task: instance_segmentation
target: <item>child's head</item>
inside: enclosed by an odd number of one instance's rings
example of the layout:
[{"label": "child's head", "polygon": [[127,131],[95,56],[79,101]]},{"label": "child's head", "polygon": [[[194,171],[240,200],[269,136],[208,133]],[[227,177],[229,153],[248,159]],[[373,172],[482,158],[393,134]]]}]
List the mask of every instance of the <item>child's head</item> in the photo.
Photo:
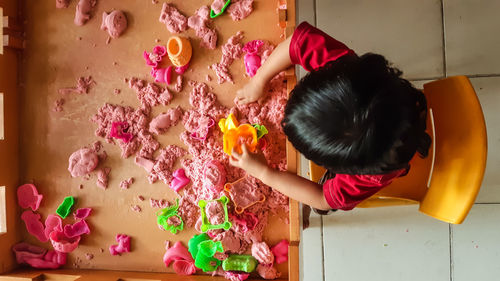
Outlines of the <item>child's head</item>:
[{"label": "child's head", "polygon": [[416,89],[406,80],[401,78],[401,71],[390,66],[384,56],[373,54],[366,54],[360,57],[354,56],[345,56],[304,77],[293,90],[285,109],[285,115],[282,124],[285,133],[295,148],[307,158],[337,173],[358,174],[379,174],[407,167],[409,161],[417,151],[425,158],[430,144],[430,137],[425,133],[426,117],[426,101],[422,92]]}]

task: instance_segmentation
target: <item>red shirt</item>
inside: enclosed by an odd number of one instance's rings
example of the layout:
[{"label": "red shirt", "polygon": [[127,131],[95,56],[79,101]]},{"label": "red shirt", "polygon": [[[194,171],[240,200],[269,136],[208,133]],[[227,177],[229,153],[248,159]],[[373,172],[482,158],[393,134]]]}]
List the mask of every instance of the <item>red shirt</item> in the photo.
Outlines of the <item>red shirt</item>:
[{"label": "red shirt", "polygon": [[[295,30],[291,40],[289,51],[292,63],[299,64],[307,71],[314,71],[328,63],[346,55],[355,55],[355,53],[344,44],[306,22],[302,22]],[[338,174],[332,179],[326,181],[323,186],[323,192],[327,202],[334,209],[351,210],[358,204],[376,193],[383,188],[388,185],[396,178],[405,174],[407,169],[403,169],[385,174],[375,175],[358,175]]]}]

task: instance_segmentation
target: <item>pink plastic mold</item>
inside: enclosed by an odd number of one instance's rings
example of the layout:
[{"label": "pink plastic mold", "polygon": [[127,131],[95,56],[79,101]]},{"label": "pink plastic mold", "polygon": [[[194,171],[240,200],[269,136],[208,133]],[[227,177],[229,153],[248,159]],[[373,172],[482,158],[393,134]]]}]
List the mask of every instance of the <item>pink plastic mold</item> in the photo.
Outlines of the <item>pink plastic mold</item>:
[{"label": "pink plastic mold", "polygon": [[166,47],[159,45],[154,47],[152,52],[150,53],[144,51],[143,55],[146,61],[146,64],[153,67],[158,67],[158,64],[167,53]]},{"label": "pink plastic mold", "polygon": [[127,122],[113,122],[112,125],[111,129],[110,134],[111,137],[121,139],[124,143],[128,143],[133,138],[132,134],[126,132],[129,126]]},{"label": "pink plastic mold", "polygon": [[283,240],[271,248],[272,253],[274,254],[276,263],[279,264],[280,264],[287,261],[288,259],[288,249],[289,243],[287,240]]},{"label": "pink plastic mold", "polygon": [[45,221],[45,232],[44,230],[45,235],[47,238],[50,237],[50,233],[53,231],[59,231],[59,232],[63,231],[62,224],[62,218],[57,215],[52,214],[48,216]]},{"label": "pink plastic mold", "polygon": [[72,225],[68,225],[70,224],[64,226],[64,235],[69,238],[73,238],[77,236],[80,236],[84,234],[89,234],[90,230],[85,220],[80,220]]},{"label": "pink plastic mold", "polygon": [[39,194],[37,188],[32,184],[25,184],[18,187],[17,192],[18,203],[21,207],[25,209],[29,207],[34,211],[38,209],[43,197],[43,195]]},{"label": "pink plastic mold", "polygon": [[69,253],[75,250],[78,246],[80,240],[80,236],[78,236],[71,238],[67,237],[63,232],[59,231],[52,231],[50,234],[50,240],[55,250],[64,253]]},{"label": "pink plastic mold", "polygon": [[48,251],[46,249],[23,242],[18,244],[14,245],[12,249],[16,257],[16,261],[20,264],[24,263],[29,265],[35,268],[42,269],[56,269],[65,264],[67,260],[66,254],[52,250]]},{"label": "pink plastic mold", "polygon": [[184,74],[185,72],[189,67],[190,63],[188,63],[185,65],[180,67],[176,67],[175,70],[176,73],[180,75]]},{"label": "pink plastic mold", "polygon": [[28,232],[42,242],[47,242],[48,240],[47,236],[45,234],[45,228],[43,224],[40,220],[41,217],[40,214],[34,213],[30,210],[27,210],[22,213],[21,218],[24,222],[26,226]]},{"label": "pink plastic mold", "polygon": [[173,175],[173,179],[170,184],[170,188],[177,192],[182,188],[187,185],[190,181],[190,180],[185,174],[185,173],[184,169],[181,168],[174,171]]},{"label": "pink plastic mold", "polygon": [[92,208],[80,208],[75,211],[73,215],[76,220],[81,220],[86,218],[91,214]]},{"label": "pink plastic mold", "polygon": [[206,118],[208,119],[202,119],[199,124],[200,124],[196,131],[191,133],[191,137],[198,140],[203,141],[205,141],[208,136],[209,132],[209,129],[215,125],[215,121],[211,118]]},{"label": "pink plastic mold", "polygon": [[173,66],[170,66],[166,68],[153,68],[151,71],[151,75],[155,78],[155,82],[160,83],[167,83],[167,85],[171,85],[172,75]]},{"label": "pink plastic mold", "polygon": [[259,50],[259,48],[263,45],[263,41],[261,40],[254,40],[249,42],[244,46],[242,50],[246,52],[245,56],[244,57],[244,61],[246,73],[251,77],[255,76],[256,72],[260,68],[261,64],[261,57],[257,54]]},{"label": "pink plastic mold", "polygon": [[128,235],[122,234],[117,234],[116,239],[118,243],[117,245],[110,245],[109,250],[111,255],[121,255],[121,254],[126,252],[130,252],[130,238]]},{"label": "pink plastic mold", "polygon": [[182,245],[181,241],[177,241],[173,247],[167,249],[164,255],[163,260],[167,268],[173,261],[173,268],[177,274],[184,275],[190,275],[196,273],[196,268],[194,265],[194,261],[191,255],[186,247]]}]

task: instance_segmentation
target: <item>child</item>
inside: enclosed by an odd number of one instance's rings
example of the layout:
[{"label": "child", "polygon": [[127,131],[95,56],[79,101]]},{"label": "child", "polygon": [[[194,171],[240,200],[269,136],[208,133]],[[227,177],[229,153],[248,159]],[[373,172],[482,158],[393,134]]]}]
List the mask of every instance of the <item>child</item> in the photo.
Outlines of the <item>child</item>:
[{"label": "child", "polygon": [[264,94],[265,84],[279,72],[294,64],[299,64],[310,72],[294,88],[285,109],[285,114],[282,124],[283,130],[294,147],[308,159],[326,168],[327,172],[319,183],[315,183],[294,174],[272,170],[267,165],[262,153],[250,154],[244,145],[241,154],[233,151],[230,164],[243,169],[249,174],[289,197],[320,210],[350,210],[358,204],[391,183],[395,178],[406,175],[409,169],[409,162],[417,150],[422,157],[426,157],[431,142],[429,135],[425,133],[427,108],[425,96],[406,80],[401,78],[401,71],[390,66],[383,56],[369,53],[359,57],[347,46],[303,21],[296,29],[293,35],[278,46],[246,86],[237,92],[236,103],[248,103],[256,101]]}]

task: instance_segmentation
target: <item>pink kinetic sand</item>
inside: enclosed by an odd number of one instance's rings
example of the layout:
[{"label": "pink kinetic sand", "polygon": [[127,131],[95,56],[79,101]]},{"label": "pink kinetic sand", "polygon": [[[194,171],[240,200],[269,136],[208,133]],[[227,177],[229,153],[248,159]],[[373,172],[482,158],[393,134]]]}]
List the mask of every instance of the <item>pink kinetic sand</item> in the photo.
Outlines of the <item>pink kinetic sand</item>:
[{"label": "pink kinetic sand", "polygon": [[172,173],[171,169],[172,169],[174,165],[176,160],[186,154],[185,150],[175,145],[169,145],[166,147],[161,149],[159,155],[155,159],[155,163],[151,172],[148,177],[149,182],[152,183],[156,182],[158,180],[162,180],[165,184],[169,184],[172,178]]},{"label": "pink kinetic sand", "polygon": [[70,0],[56,0],[56,8],[60,9],[63,8],[67,8],[69,5]]},{"label": "pink kinetic sand", "polygon": [[163,134],[169,128],[176,125],[181,119],[183,115],[183,112],[179,105],[176,108],[170,109],[165,113],[163,113],[152,119],[149,125],[149,131],[154,134]]},{"label": "pink kinetic sand", "polygon": [[95,83],[91,76],[87,76],[89,77],[82,77],[78,78],[76,87],[74,87],[60,88],[58,91],[59,93],[64,95],[65,94],[75,93],[80,94],[88,94],[89,91],[92,85],[96,84]]},{"label": "pink kinetic sand", "polygon": [[274,256],[266,242],[256,242],[252,244],[251,251],[253,257],[255,257],[260,264],[268,265],[272,265],[274,262]]},{"label": "pink kinetic sand", "polygon": [[205,208],[205,210],[208,220],[212,225],[216,225],[223,224],[225,220],[224,213],[224,209],[221,203],[216,201],[211,201],[213,202],[208,202]]},{"label": "pink kinetic sand", "polygon": [[141,206],[136,205],[132,205],[134,206],[131,206],[131,209],[136,212],[140,212],[143,210],[139,207]]},{"label": "pink kinetic sand", "polygon": [[196,36],[201,39],[200,46],[210,49],[215,49],[217,41],[217,34],[215,29],[211,29],[207,26],[211,21],[209,17],[210,12],[210,8],[207,6],[202,6],[196,11],[194,15],[188,18],[188,26],[195,30]]},{"label": "pink kinetic sand", "polygon": [[187,178],[185,174],[184,169],[180,168],[182,169],[177,169],[173,174],[173,178],[170,184],[170,188],[176,192],[177,192],[182,188],[186,186],[190,181],[189,178]]},{"label": "pink kinetic sand", "polygon": [[97,175],[97,179],[96,183],[100,188],[105,189],[108,187],[109,178],[109,174],[111,170],[111,168],[109,167],[105,167],[103,168],[98,170]]},{"label": "pink kinetic sand", "polygon": [[274,254],[276,263],[279,264],[280,264],[287,261],[288,259],[288,249],[289,243],[287,240],[283,240],[271,248],[272,253]]},{"label": "pink kinetic sand", "polygon": [[167,207],[171,204],[169,202],[164,199],[156,199],[150,198],[150,204],[152,208],[160,208],[162,209]]},{"label": "pink kinetic sand", "polygon": [[28,232],[42,242],[46,242],[49,240],[48,239],[45,234],[45,228],[42,222],[40,221],[41,215],[34,212],[30,210],[27,210],[22,213],[21,218],[24,222]]},{"label": "pink kinetic sand", "polygon": [[282,275],[271,265],[258,264],[256,270],[260,277],[261,277],[264,279],[275,279],[280,277]]},{"label": "pink kinetic sand", "polygon": [[129,87],[135,90],[137,94],[137,97],[140,101],[143,107],[148,108],[161,104],[164,105],[168,105],[173,97],[166,88],[163,88],[155,84],[146,82],[146,81],[133,77],[129,79]]},{"label": "pink kinetic sand", "polygon": [[232,215],[231,213],[229,216],[233,224],[233,228],[234,228],[236,232],[243,233],[254,230],[257,225],[259,221],[259,220],[255,214],[250,212],[245,212],[241,214]]},{"label": "pink kinetic sand", "polygon": [[115,10],[110,13],[103,12],[101,27],[100,28],[108,32],[109,36],[113,38],[117,38],[124,32],[127,27],[127,19],[125,15],[122,11],[118,10]]},{"label": "pink kinetic sand", "polygon": [[177,226],[181,224],[181,219],[180,221],[179,217],[175,216],[172,216],[167,219],[167,223],[168,225]]},{"label": "pink kinetic sand", "polygon": [[235,182],[231,183],[230,191],[229,192],[231,200],[236,207],[245,209],[247,207],[252,205],[256,202],[261,201],[264,197],[260,190],[256,179],[248,175],[242,179]]},{"label": "pink kinetic sand", "polygon": [[178,75],[176,79],[176,83],[174,85],[174,90],[177,92],[181,92],[183,88],[183,79],[181,75]]},{"label": "pink kinetic sand", "polygon": [[171,248],[167,248],[163,258],[164,263],[167,268],[173,261],[173,268],[177,274],[184,275],[190,275],[196,273],[196,268],[194,265],[194,261],[191,255],[188,251],[186,247],[182,245],[181,241],[177,241]]},{"label": "pink kinetic sand", "polygon": [[211,5],[211,8],[215,14],[219,14],[222,10],[223,7],[226,2],[226,0],[214,0]]},{"label": "pink kinetic sand", "polygon": [[134,161],[137,165],[142,167],[149,173],[151,172],[153,168],[155,163],[153,160],[142,157],[136,157]]},{"label": "pink kinetic sand", "polygon": [[110,245],[109,250],[111,255],[121,255],[121,254],[126,252],[130,252],[130,237],[124,234],[117,234],[116,239],[118,243],[118,245]]},{"label": "pink kinetic sand", "polygon": [[224,185],[226,182],[226,172],[224,167],[219,161],[215,160],[207,161],[203,170],[203,188],[208,189],[216,193],[220,193],[223,189]]},{"label": "pink kinetic sand", "polygon": [[90,232],[88,225],[85,220],[80,220],[72,225],[68,224],[64,226],[64,235],[66,235],[66,237],[71,238],[85,234],[89,234]]},{"label": "pink kinetic sand", "polygon": [[91,14],[94,7],[96,6],[97,0],[80,0],[77,5],[75,15],[74,22],[77,26],[81,26],[85,24],[91,17],[92,16]]},{"label": "pink kinetic sand", "polygon": [[187,18],[183,15],[176,9],[174,5],[166,3],[163,4],[159,19],[160,22],[165,24],[168,30],[172,33],[181,33],[187,29]]},{"label": "pink kinetic sand", "polygon": [[233,0],[231,5],[229,6],[227,10],[231,17],[234,21],[238,21],[243,19],[247,17],[253,10],[252,5],[254,0],[237,0],[235,1]]},{"label": "pink kinetic sand", "polygon": [[101,108],[100,108],[97,114],[93,116],[91,120],[99,125],[95,132],[96,136],[105,138],[108,143],[114,143],[113,139],[110,134],[113,122],[126,122],[130,125],[126,131],[134,136],[128,143],[122,142],[117,142],[122,151],[121,158],[127,158],[135,153],[139,150],[138,156],[145,157],[152,157],[152,155],[159,147],[159,143],[155,140],[152,137],[147,130],[149,112],[149,108],[140,108],[136,110],[128,106],[124,107],[118,105],[106,104]]},{"label": "pink kinetic sand", "polygon": [[63,110],[63,106],[65,102],[66,101],[62,98],[60,98],[56,100],[55,101],[53,105],[53,109],[51,109],[55,112],[62,112]]},{"label": "pink kinetic sand", "polygon": [[21,208],[25,209],[29,207],[34,211],[38,209],[43,198],[43,195],[39,194],[37,188],[32,184],[25,184],[18,187],[17,192],[18,203]]},{"label": "pink kinetic sand", "polygon": [[94,255],[90,253],[86,253],[85,256],[86,259],[88,260],[92,260],[94,257]]},{"label": "pink kinetic sand", "polygon": [[220,62],[215,64],[211,65],[211,69],[214,71],[218,78],[218,83],[221,84],[226,81],[233,83],[233,81],[228,69],[235,59],[239,58],[241,56],[242,52],[243,45],[240,43],[243,37],[243,32],[239,31],[237,34],[229,38],[227,43],[222,46],[222,54]]},{"label": "pink kinetic sand", "polygon": [[246,249],[248,245],[247,241],[242,241],[241,236],[240,238],[238,233],[237,235],[232,229],[225,231],[224,231],[217,235],[212,239],[215,241],[221,241],[223,248],[225,253],[229,253],[242,254]]},{"label": "pink kinetic sand", "polygon": [[128,189],[130,185],[134,183],[134,178],[132,177],[121,181],[119,185],[121,189]]},{"label": "pink kinetic sand", "polygon": [[198,120],[198,128],[195,129],[195,131],[191,132],[191,137],[193,138],[204,142],[208,136],[210,128],[211,128],[215,125],[215,121],[212,118],[208,117],[203,117]]},{"label": "pink kinetic sand", "polygon": [[57,215],[51,214],[46,218],[45,223],[45,228],[44,232],[46,237],[50,237],[50,233],[53,231],[63,231],[62,224],[62,218]]},{"label": "pink kinetic sand", "polygon": [[67,237],[63,232],[57,231],[52,231],[49,237],[53,246],[56,251],[64,253],[69,253],[73,251],[77,248],[81,238],[78,236],[71,238]]},{"label": "pink kinetic sand", "polygon": [[82,220],[86,218],[91,214],[92,208],[79,208],[81,209],[77,209],[73,214],[75,219],[78,220]]}]

